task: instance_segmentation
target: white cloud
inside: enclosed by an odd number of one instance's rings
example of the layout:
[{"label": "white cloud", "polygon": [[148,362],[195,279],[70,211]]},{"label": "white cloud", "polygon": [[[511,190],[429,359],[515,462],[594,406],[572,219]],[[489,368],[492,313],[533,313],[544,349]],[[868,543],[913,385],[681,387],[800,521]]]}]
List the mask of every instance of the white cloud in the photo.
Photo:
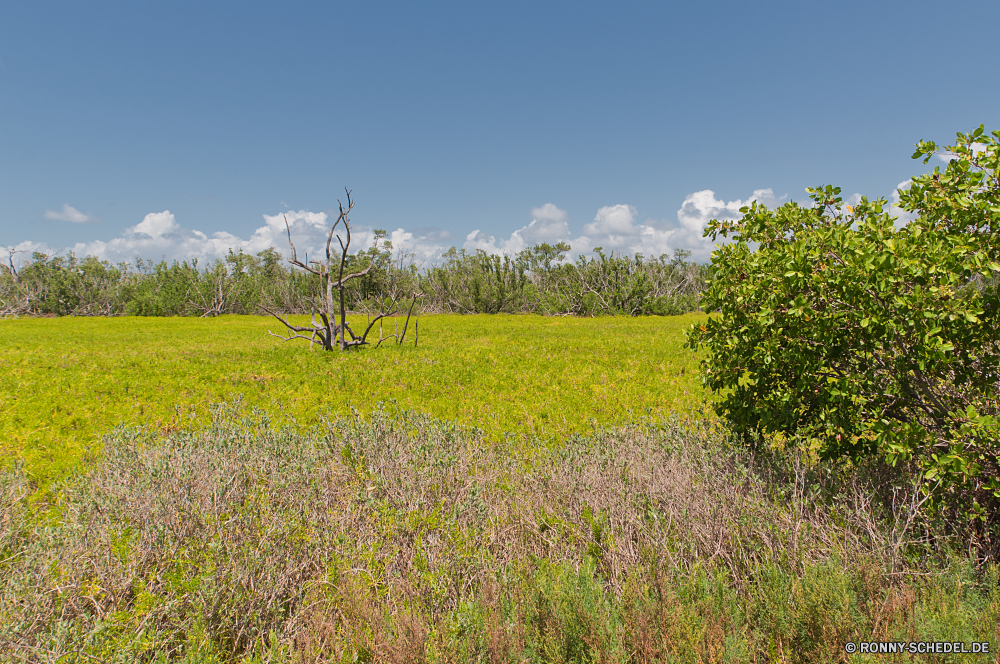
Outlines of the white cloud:
[{"label": "white cloud", "polygon": [[724,220],[733,220],[741,218],[742,214],[738,210],[754,201],[772,208],[782,204],[787,197],[776,198],[771,188],[755,190],[747,200],[737,200],[726,202],[716,199],[714,191],[710,190],[704,190],[688,195],[685,199],[677,213],[678,220],[684,230],[700,237],[707,223],[713,219]]},{"label": "white cloud", "polygon": [[504,249],[496,245],[496,240],[495,236],[489,235],[478,229],[469,233],[463,246],[467,251],[474,252],[480,250],[490,254],[504,254]]},{"label": "white cloud", "polygon": [[745,200],[723,201],[716,198],[713,190],[704,190],[687,195],[677,213],[677,225],[655,220],[638,221],[638,211],[632,205],[622,204],[604,206],[597,211],[593,221],[584,225],[581,234],[575,237],[570,229],[567,212],[550,203],[532,209],[532,222],[515,231],[505,241],[478,229],[467,234],[463,247],[469,251],[482,250],[488,253],[511,255],[540,242],[556,243],[560,241],[568,242],[572,248],[568,258],[591,253],[599,246],[606,252],[641,253],[646,256],[658,257],[664,254],[672,255],[675,249],[691,250],[694,260],[706,260],[712,249],[711,241],[702,237],[705,226],[712,219],[738,219],[741,215],[739,209],[753,200],[772,208],[782,204],[788,196],[776,197],[772,189],[757,189]]},{"label": "white cloud", "polygon": [[913,182],[909,179],[898,184],[892,195],[892,205],[890,208],[890,215],[897,217],[894,225],[898,228],[911,222],[919,216],[915,213],[909,212],[897,206],[900,200],[900,191],[908,189]]},{"label": "white cloud", "polygon": [[[689,194],[678,209],[676,222],[649,219],[640,222],[636,207],[624,203],[601,207],[590,222],[577,231],[571,230],[569,213],[550,202],[532,209],[530,222],[514,231],[505,239],[477,229],[465,235],[463,246],[467,251],[483,250],[488,253],[513,255],[536,244],[566,242],[571,245],[570,259],[602,247],[605,252],[636,253],[656,257],[682,249],[691,251],[695,260],[706,260],[713,248],[711,241],[701,236],[709,219],[737,219],[740,215],[739,208],[754,200],[774,208],[787,197],[776,198],[771,189],[758,189],[745,200],[723,201],[710,189]],[[136,258],[173,261],[197,258],[201,264],[227,255],[230,250],[254,254],[271,247],[289,256],[288,230],[301,261],[323,257],[331,219],[325,213],[302,210],[263,216],[263,223],[247,239],[222,230],[210,234],[183,226],[169,210],[148,214],[138,223],[109,241],[97,240],[55,249],[43,243],[26,242],[10,249],[23,252],[40,251],[50,254],[72,251],[78,256],[92,255],[115,263],[132,261]],[[395,255],[410,254],[420,263],[435,262],[452,242],[450,232],[436,228],[408,229],[398,228],[387,234]],[[351,252],[371,248],[374,242],[373,228],[355,225],[352,232]],[[334,237],[332,251],[339,252],[339,245]]]},{"label": "white cloud", "polygon": [[564,222],[568,221],[568,215],[566,210],[563,210],[551,203],[547,203],[542,206],[531,210],[533,220],[552,222]]},{"label": "white cloud", "polygon": [[[147,214],[139,223],[126,229],[120,236],[107,241],[82,242],[66,247],[56,247],[40,242],[25,242],[6,249],[16,252],[22,260],[36,250],[51,255],[72,252],[79,257],[91,255],[113,263],[131,262],[138,258],[169,261],[198,259],[201,264],[226,256],[230,250],[254,254],[272,247],[285,256],[289,256],[289,230],[299,259],[304,262],[325,256],[326,243],[331,221],[326,213],[301,210],[263,216],[264,223],[246,239],[225,231],[208,234],[199,230],[184,228],[169,210]],[[451,234],[441,229],[427,228],[410,231],[399,228],[388,235],[395,255],[412,253],[416,260],[423,262],[436,260],[446,248]],[[352,224],[351,253],[372,248],[375,240],[373,228]],[[336,255],[341,250],[335,234],[330,249]],[[340,226],[340,236],[347,239]]]},{"label": "white cloud", "polygon": [[148,214],[144,217],[143,221],[127,230],[125,234],[135,236],[140,235],[144,235],[152,239],[160,239],[176,232],[179,228],[176,222],[173,214],[167,210],[160,213],[152,213]]},{"label": "white cloud", "polygon": [[463,247],[468,251],[482,250],[492,254],[516,254],[526,248],[542,243],[555,243],[569,238],[568,213],[550,202],[540,207],[532,208],[532,219],[529,224],[513,232],[508,240],[497,243],[495,236],[489,235],[480,230],[475,230],[468,234]]},{"label": "white cloud", "polygon": [[394,257],[398,258],[410,254],[419,265],[437,260],[447,248],[451,235],[448,231],[435,228],[425,228],[412,231],[406,231],[402,228],[398,228],[389,235],[388,239],[391,243]]},{"label": "white cloud", "polygon": [[[242,249],[248,253],[257,253],[273,246],[284,255],[290,255],[289,244],[289,232],[299,260],[304,261],[324,257],[330,222],[327,214],[322,212],[311,212],[304,210],[290,211],[273,215],[262,215],[266,225],[257,228],[246,242],[235,236],[224,237],[220,232],[213,235],[221,255],[227,253],[229,248]],[[362,229],[355,229],[352,233],[352,248],[367,248],[372,233],[365,234]],[[340,249],[335,236],[331,245],[331,251]]]},{"label": "white cloud", "polygon": [[741,208],[755,201],[772,209],[784,203],[788,195],[776,197],[771,188],[754,190],[751,196],[744,200],[724,201],[716,198],[714,190],[705,190],[693,193],[686,197],[677,213],[680,229],[674,240],[676,247],[691,251],[695,260],[706,260],[711,251],[713,243],[710,238],[703,237],[704,230],[710,220],[735,220],[742,217]]},{"label": "white cloud", "polygon": [[510,251],[517,252],[539,243],[554,243],[558,241],[569,233],[568,223],[564,220],[540,219],[533,219],[528,225],[514,232],[507,244]]},{"label": "white cloud", "polygon": [[637,213],[636,209],[630,205],[621,204],[599,208],[593,222],[584,226],[584,233],[588,235],[595,235],[612,237],[616,236],[627,237],[635,234],[634,218]]},{"label": "white cloud", "polygon": [[[54,247],[45,243],[28,242],[9,248],[18,251],[39,251],[51,255],[72,252],[79,257],[91,255],[115,263],[132,261],[137,258],[152,259],[209,261],[226,256],[230,250],[256,253],[273,246],[283,254],[288,254],[288,237],[283,216],[287,216],[293,240],[302,259],[315,257],[323,251],[328,230],[326,214],[303,211],[274,215],[264,215],[264,225],[260,227],[247,240],[227,232],[215,232],[210,236],[199,230],[183,228],[169,210],[147,214],[139,223],[126,229],[120,236],[107,241],[99,240],[78,243],[67,247]],[[360,229],[354,236],[353,248],[370,246],[372,235],[370,230]]]},{"label": "white cloud", "polygon": [[62,208],[58,211],[46,209],[43,216],[47,219],[65,221],[75,223],[80,223],[99,222],[100,218],[92,214],[86,214],[72,207],[67,204],[63,204]]},{"label": "white cloud", "polygon": [[679,230],[669,227],[663,222],[648,220],[644,223],[636,223],[637,209],[624,203],[600,208],[595,216],[594,221],[584,226],[582,236],[570,240],[574,255],[590,253],[599,246],[604,252],[635,253],[657,257],[663,254],[671,254],[676,246],[673,239]]}]

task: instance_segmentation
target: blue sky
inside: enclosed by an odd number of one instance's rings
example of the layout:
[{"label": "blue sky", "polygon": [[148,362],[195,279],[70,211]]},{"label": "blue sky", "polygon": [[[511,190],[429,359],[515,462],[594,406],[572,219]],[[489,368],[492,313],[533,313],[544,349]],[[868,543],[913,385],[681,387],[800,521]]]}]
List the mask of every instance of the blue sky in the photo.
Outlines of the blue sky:
[{"label": "blue sky", "polygon": [[999,2],[925,2],[475,3],[41,2],[0,4],[0,246],[78,251],[112,259],[214,257],[234,246],[253,252],[269,244],[285,249],[283,212],[306,247],[315,242],[345,185],[354,189],[358,248],[371,240],[364,229],[383,228],[425,261],[451,246],[510,252],[538,241],[569,240],[577,253],[599,246],[646,254],[687,247],[706,259],[709,247],[697,237],[708,217],[730,215],[751,196],[770,204],[805,199],[804,187],[828,183],[871,196],[890,197],[898,184],[928,168],[909,158],[919,138],[948,144],[957,131],[1000,128],[999,42],[990,32],[1000,21]]}]

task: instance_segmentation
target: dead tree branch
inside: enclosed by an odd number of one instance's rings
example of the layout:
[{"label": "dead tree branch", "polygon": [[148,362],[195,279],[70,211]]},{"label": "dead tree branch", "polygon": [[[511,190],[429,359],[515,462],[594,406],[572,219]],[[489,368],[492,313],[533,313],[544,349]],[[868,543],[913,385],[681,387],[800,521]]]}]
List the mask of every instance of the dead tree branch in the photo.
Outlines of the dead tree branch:
[{"label": "dead tree branch", "polygon": [[14,255],[22,252],[6,246],[8,254],[7,264],[0,263],[6,272],[6,277],[0,272],[0,318],[23,315],[30,313],[34,294],[22,281],[18,270],[13,261]]},{"label": "dead tree branch", "polygon": [[[394,292],[392,298],[380,298],[378,314],[370,319],[363,333],[359,335],[354,332],[347,320],[346,286],[350,281],[367,276],[373,267],[373,263],[360,270],[346,274],[351,243],[351,223],[348,216],[354,207],[351,191],[346,189],[346,205],[338,200],[339,212],[327,235],[325,249],[325,260],[299,260],[286,216],[285,220],[291,255],[288,260],[292,265],[320,278],[322,288],[314,303],[311,326],[295,326],[284,317],[261,304],[261,309],[273,316],[285,326],[290,334],[286,337],[267,331],[272,335],[286,340],[299,339],[309,339],[311,348],[314,343],[320,343],[325,351],[338,347],[343,350],[369,345],[368,337],[375,325],[387,317],[396,316],[401,302]],[[414,296],[407,315],[407,324],[413,311],[416,296]],[[335,236],[340,249],[338,257],[333,241]],[[384,341],[379,324],[380,338],[376,347]],[[377,234],[374,241],[376,250],[380,239]],[[316,321],[317,312],[322,323]]]}]

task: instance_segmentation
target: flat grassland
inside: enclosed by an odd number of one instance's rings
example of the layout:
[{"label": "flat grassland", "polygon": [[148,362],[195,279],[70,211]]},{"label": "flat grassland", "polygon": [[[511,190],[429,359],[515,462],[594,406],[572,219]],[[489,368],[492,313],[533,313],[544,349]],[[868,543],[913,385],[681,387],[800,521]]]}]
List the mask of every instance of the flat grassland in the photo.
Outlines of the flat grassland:
[{"label": "flat grassland", "polygon": [[[333,354],[267,336],[277,321],[260,317],[0,320],[0,548],[0,651],[26,661],[278,663],[309,662],[787,662],[791,664],[844,663],[846,643],[992,642],[991,653],[933,661],[992,661],[1000,638],[1000,568],[929,544],[921,532],[904,541],[907,507],[919,499],[902,470],[815,460],[802,445],[774,438],[769,446],[748,447],[717,418],[699,412],[704,400],[695,354],[683,347],[684,331],[705,317],[569,319],[534,316],[421,316],[419,344]],[[849,661],[912,662],[906,653]],[[376,406],[393,400],[404,412]]]},{"label": "flat grassland", "polygon": [[[591,430],[596,425],[620,425],[648,414],[663,415],[696,407],[704,398],[694,353],[683,348],[684,333],[702,314],[663,318],[576,318],[496,315],[492,316],[427,315],[420,317],[418,347],[412,323],[404,346],[387,345],[358,352],[324,352],[301,340],[286,342],[267,334],[282,331],[273,317],[226,316],[210,319],[172,318],[47,318],[0,320],[0,451],[5,459],[22,458],[31,477],[41,483],[64,476],[100,447],[101,436],[120,423],[169,431],[208,424],[210,404],[241,399],[243,407],[259,407],[277,423],[317,424],[323,415],[344,416],[353,408],[366,415],[378,402],[395,400],[400,407],[483,429],[489,438],[509,432],[553,438]],[[395,321],[386,321],[385,334],[393,333]]]}]

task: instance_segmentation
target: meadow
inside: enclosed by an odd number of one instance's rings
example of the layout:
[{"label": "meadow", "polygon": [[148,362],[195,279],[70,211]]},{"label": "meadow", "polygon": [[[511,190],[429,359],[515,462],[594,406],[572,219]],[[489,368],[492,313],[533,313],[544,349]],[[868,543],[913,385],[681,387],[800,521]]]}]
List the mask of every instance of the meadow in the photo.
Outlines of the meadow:
[{"label": "meadow", "polygon": [[[424,315],[403,346],[388,345],[355,353],[325,353],[302,341],[285,342],[267,333],[283,331],[279,322],[267,317],[225,316],[216,318],[96,317],[25,318],[0,322],[0,431],[0,454],[23,459],[30,476],[41,483],[64,476],[100,448],[101,436],[121,423],[168,431],[208,424],[210,404],[240,400],[246,407],[260,407],[278,425],[294,422],[307,427],[317,424],[323,416],[346,416],[352,407],[365,414],[380,401],[394,401],[402,408],[481,428],[496,438],[508,432],[558,438],[640,418],[697,407],[704,397],[693,352],[682,349],[684,331],[700,316],[575,318],[501,314],[488,316]],[[308,317],[291,317],[304,325]]]},{"label": "meadow", "polygon": [[1000,566],[978,566],[946,538],[910,525],[909,467],[820,461],[797,441],[778,439],[748,445],[705,409],[696,355],[683,347],[685,330],[704,315],[661,318],[425,315],[404,345],[330,354],[267,335],[277,321],[257,317],[181,318],[38,318],[1,321],[0,424],[7,463],[0,471],[0,661],[245,663],[312,662],[906,662],[912,655],[845,655],[846,642],[989,641],[990,655],[927,655],[918,661],[995,662],[1000,640]]}]

